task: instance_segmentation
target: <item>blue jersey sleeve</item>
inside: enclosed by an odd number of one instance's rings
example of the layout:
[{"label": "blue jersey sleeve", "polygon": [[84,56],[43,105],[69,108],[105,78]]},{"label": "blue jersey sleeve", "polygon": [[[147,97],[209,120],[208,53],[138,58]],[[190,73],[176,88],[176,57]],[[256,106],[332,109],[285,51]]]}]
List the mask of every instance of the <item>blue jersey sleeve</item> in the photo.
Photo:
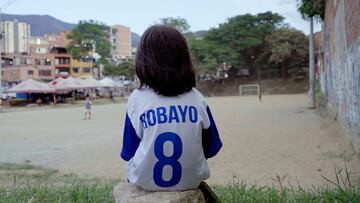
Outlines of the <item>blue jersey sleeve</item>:
[{"label": "blue jersey sleeve", "polygon": [[137,135],[135,130],[127,113],[126,114],[125,123],[124,127],[123,138],[123,144],[121,152],[121,156],[125,161],[129,161],[135,154],[136,150],[137,150],[141,140],[140,139]]},{"label": "blue jersey sleeve", "polygon": [[210,124],[209,128],[207,129],[203,129],[202,134],[202,143],[204,154],[206,158],[210,158],[216,155],[220,150],[222,146],[222,142],[221,142],[217,128],[210,110],[208,106],[206,109],[209,118]]}]

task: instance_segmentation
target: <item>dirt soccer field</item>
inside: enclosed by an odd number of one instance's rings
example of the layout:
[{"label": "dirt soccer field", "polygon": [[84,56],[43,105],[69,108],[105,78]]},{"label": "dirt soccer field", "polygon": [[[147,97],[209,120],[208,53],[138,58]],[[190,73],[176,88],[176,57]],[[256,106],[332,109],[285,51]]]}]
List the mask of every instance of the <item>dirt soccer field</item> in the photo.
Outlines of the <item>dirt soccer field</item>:
[{"label": "dirt soccer field", "polygon": [[[211,173],[210,184],[222,184],[231,183],[234,176],[236,181],[244,181],[251,184],[273,184],[277,176],[281,178],[284,184],[308,186],[327,183],[322,176],[334,179],[334,165],[342,169],[346,163],[353,180],[359,180],[360,174],[360,159],[351,149],[345,138],[340,135],[338,125],[329,120],[320,118],[315,112],[306,108],[307,100],[305,95],[284,95],[280,96],[264,96],[261,104],[256,97],[223,97],[207,98],[218,126],[224,146],[219,155],[209,161]],[[125,163],[120,159],[119,154],[122,142],[122,129],[126,104],[93,106],[93,120],[83,120],[83,108],[78,107],[72,108],[50,109],[5,113],[0,114],[0,162],[30,163],[60,170],[60,172],[109,178],[117,178],[124,179],[124,169]]]}]

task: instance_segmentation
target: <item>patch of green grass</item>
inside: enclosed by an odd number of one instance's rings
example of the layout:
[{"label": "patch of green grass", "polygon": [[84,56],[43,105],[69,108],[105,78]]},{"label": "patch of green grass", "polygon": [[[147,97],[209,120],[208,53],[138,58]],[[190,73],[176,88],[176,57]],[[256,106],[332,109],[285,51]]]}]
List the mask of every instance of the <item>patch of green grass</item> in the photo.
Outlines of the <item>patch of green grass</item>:
[{"label": "patch of green grass", "polygon": [[[120,180],[105,180],[93,178],[82,178],[73,174],[61,174],[57,171],[44,169],[39,167],[28,164],[6,164],[2,163],[0,165],[0,202],[12,203],[23,202],[106,202],[114,202],[112,195],[113,188]],[[216,185],[212,187],[223,203],[250,202],[286,203],[299,202],[303,203],[334,202],[360,202],[360,184],[354,185],[351,183],[349,173],[345,165],[345,170],[334,167],[335,175],[334,181],[324,177],[331,185],[318,188],[315,187],[307,189],[301,188],[300,186],[294,187],[283,187],[281,183],[281,178],[278,177],[280,187],[249,185],[244,182],[236,182],[234,177],[233,183],[226,185]],[[9,182],[4,184],[3,180],[7,180]],[[4,169],[8,173],[1,173]]]},{"label": "patch of green grass", "polygon": [[248,185],[243,182],[236,182],[235,176],[233,179],[233,183],[226,186],[213,186],[214,190],[223,202],[258,202],[281,203],[285,202],[288,203],[297,203],[340,202],[360,202],[360,183],[353,184],[348,170],[346,165],[342,169],[334,165],[334,170],[335,176],[334,180],[322,176],[329,184],[322,187],[314,187],[305,189],[300,186],[294,187],[293,186],[287,187],[283,187],[280,176],[275,179],[279,183],[279,187],[271,186],[264,186]]},{"label": "patch of green grass", "polygon": [[360,202],[360,186],[350,187],[352,188],[336,187],[334,188],[328,187],[305,189],[300,188],[302,187],[296,187],[284,188],[280,189],[273,186],[265,186],[263,187],[251,185],[250,186],[243,182],[225,186],[214,186],[213,188],[216,193],[222,201],[226,203],[229,202],[260,202],[279,203],[286,202],[290,203],[295,202],[308,203],[315,202],[313,203],[324,202]]},{"label": "patch of green grass", "polygon": [[95,202],[113,202],[112,191],[113,188],[118,181],[112,180],[107,181],[95,178],[81,178],[73,174],[60,174],[57,170],[45,169],[41,167],[27,164],[0,163],[0,202],[17,202]]},{"label": "patch of green grass", "polygon": [[68,184],[61,186],[57,186],[50,184],[25,184],[15,187],[0,187],[0,202],[16,203],[17,202],[114,202],[112,195],[112,190],[116,183],[99,183],[91,184],[84,182],[73,182],[72,184]]}]

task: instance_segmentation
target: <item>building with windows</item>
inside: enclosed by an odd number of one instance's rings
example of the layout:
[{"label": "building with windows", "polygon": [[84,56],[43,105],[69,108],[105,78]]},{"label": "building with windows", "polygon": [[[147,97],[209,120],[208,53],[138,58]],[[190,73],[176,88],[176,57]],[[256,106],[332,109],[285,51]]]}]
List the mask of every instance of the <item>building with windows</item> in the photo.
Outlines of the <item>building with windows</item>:
[{"label": "building with windows", "polygon": [[39,79],[40,79],[44,81],[50,81],[55,78],[55,70],[53,64],[54,59],[54,55],[50,53],[50,50],[48,41],[41,37],[32,37],[30,40],[30,46],[29,44],[30,50],[30,57],[32,58],[33,66],[34,66],[38,69],[39,75],[38,73]]},{"label": "building with windows", "polygon": [[54,59],[55,77],[67,77],[71,75],[71,58],[70,54],[68,54],[65,47],[52,47],[50,53],[53,54]]},{"label": "building with windows", "polygon": [[110,27],[110,33],[111,51],[112,58],[115,62],[119,62],[130,59],[132,55],[131,37],[131,33],[130,28],[125,26],[119,25],[115,25]]},{"label": "building with windows", "polygon": [[92,68],[93,64],[90,59],[88,60],[80,60],[71,59],[71,73],[70,73],[72,77],[80,77],[82,78],[91,77],[89,78],[93,77],[93,73]]},{"label": "building with windows", "polygon": [[67,31],[60,32],[59,34],[55,35],[49,35],[44,37],[48,43],[50,47],[65,47],[69,44],[70,40],[66,38],[68,37],[67,36],[70,32],[70,30],[65,30]]},{"label": "building with windows", "polygon": [[3,32],[2,49],[2,53],[16,54],[17,53],[28,53],[29,51],[30,28],[30,25],[22,22],[18,22],[17,20],[13,21],[5,21],[0,23],[0,28]]},{"label": "building with windows", "polygon": [[39,71],[37,67],[32,65],[32,59],[28,56],[24,56],[8,55],[2,57],[3,68],[2,69],[2,80],[4,83],[11,84],[18,83],[27,79],[38,79],[39,77]]}]

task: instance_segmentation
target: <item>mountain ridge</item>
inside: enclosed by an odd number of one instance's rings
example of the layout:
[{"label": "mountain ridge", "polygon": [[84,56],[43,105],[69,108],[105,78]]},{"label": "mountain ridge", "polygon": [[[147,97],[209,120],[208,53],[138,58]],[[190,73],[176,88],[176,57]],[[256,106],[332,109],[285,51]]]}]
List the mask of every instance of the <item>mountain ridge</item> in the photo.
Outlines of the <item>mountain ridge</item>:
[{"label": "mountain ridge", "polygon": [[[71,29],[77,25],[73,23],[69,23],[56,18],[50,15],[46,15],[30,14],[25,15],[11,14],[1,14],[1,20],[4,21],[12,21],[16,20],[19,22],[24,22],[28,24],[30,24],[30,28],[31,36],[42,36],[46,35],[57,34],[63,31]],[[139,44],[140,37],[137,33],[131,31],[132,47],[137,47],[138,42]]]}]

